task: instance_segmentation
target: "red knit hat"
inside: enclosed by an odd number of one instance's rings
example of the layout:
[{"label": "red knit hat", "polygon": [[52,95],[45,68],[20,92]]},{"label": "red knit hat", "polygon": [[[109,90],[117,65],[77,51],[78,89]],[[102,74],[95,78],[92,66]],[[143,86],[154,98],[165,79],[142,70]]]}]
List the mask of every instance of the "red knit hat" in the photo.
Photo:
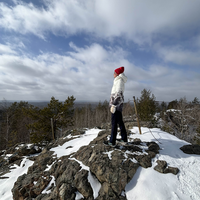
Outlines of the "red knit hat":
[{"label": "red knit hat", "polygon": [[115,69],[115,71],[118,75],[124,72],[124,67],[122,65],[122,67]]}]

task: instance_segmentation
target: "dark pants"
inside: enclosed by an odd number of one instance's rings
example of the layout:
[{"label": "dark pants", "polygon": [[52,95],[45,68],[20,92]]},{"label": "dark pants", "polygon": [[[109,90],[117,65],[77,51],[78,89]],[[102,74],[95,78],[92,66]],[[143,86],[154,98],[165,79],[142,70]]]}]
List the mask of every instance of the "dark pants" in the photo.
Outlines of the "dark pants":
[{"label": "dark pants", "polygon": [[123,122],[122,113],[120,111],[116,111],[113,115],[112,113],[112,119],[111,117],[112,125],[111,136],[110,141],[113,145],[114,144],[116,143],[117,131],[118,125],[117,127],[118,123],[120,128],[121,134],[121,139],[125,142],[127,142],[127,135],[125,127]]}]

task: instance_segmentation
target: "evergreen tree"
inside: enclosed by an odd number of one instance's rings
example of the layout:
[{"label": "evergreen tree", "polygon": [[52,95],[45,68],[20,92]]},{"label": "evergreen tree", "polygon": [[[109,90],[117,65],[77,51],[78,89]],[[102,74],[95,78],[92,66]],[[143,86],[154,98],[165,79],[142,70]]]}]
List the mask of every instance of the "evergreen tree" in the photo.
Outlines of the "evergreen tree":
[{"label": "evergreen tree", "polygon": [[12,103],[10,107],[8,107],[6,102],[1,106],[3,110],[2,115],[2,120],[0,134],[0,143],[3,144],[4,148],[6,148],[14,145],[21,142],[29,142],[29,132],[26,126],[29,122],[29,120],[24,114],[23,109],[26,108],[26,109],[29,108],[30,105],[26,102],[20,101],[19,103],[17,102]]},{"label": "evergreen tree", "polygon": [[166,109],[167,111],[167,103],[163,101],[160,105],[159,107],[158,105],[159,109],[159,110],[161,118],[163,118],[165,115]]},{"label": "evergreen tree", "polygon": [[137,108],[138,114],[141,120],[146,121],[152,121],[157,109],[155,98],[154,94],[151,94],[151,91],[149,90],[144,89],[141,93],[141,95],[140,99],[137,99]]},{"label": "evergreen tree", "polygon": [[167,103],[163,101],[160,106],[161,107],[161,111],[164,112],[167,110]]},{"label": "evergreen tree", "polygon": [[174,100],[170,102],[169,103],[167,109],[177,109],[178,105],[178,103],[177,99],[175,100]]},{"label": "evergreen tree", "polygon": [[196,96],[192,102],[193,105],[199,105],[200,103],[198,98]]},{"label": "evergreen tree", "polygon": [[73,121],[74,105],[75,98],[72,96],[67,98],[64,102],[64,103],[60,102],[53,97],[51,98],[50,102],[47,107],[40,109],[36,107],[30,107],[32,108],[26,110],[26,114],[33,119],[33,123],[29,124],[28,127],[30,131],[30,136],[31,142],[36,143],[43,141],[49,141],[53,139],[57,136],[57,132],[59,129],[62,130],[62,128],[66,128],[73,125]]}]

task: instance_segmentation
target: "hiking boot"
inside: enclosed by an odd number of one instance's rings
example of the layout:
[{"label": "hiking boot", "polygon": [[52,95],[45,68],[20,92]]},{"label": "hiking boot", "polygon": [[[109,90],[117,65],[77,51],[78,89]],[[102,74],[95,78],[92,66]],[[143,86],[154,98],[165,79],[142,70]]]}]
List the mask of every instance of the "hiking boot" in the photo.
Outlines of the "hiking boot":
[{"label": "hiking boot", "polygon": [[127,145],[129,143],[124,141],[125,140],[120,139],[116,139],[118,143],[122,144],[123,145]]},{"label": "hiking boot", "polygon": [[110,143],[112,142],[106,141],[103,142],[103,143],[108,146],[115,147],[117,145]]}]

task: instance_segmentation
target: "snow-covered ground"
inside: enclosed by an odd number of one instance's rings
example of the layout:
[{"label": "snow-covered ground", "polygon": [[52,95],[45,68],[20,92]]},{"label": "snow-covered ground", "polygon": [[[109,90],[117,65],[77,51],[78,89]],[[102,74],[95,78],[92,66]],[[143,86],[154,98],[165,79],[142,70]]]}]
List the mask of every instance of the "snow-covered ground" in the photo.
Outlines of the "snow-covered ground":
[{"label": "snow-covered ground", "polygon": [[0,179],[0,200],[12,200],[12,193],[11,191],[14,185],[14,184],[17,180],[17,178],[25,173],[27,173],[28,169],[28,168],[35,162],[31,161],[25,157],[21,163],[20,166],[16,165],[13,166],[13,168],[9,174],[5,174],[5,175],[1,177],[10,177],[6,179]]},{"label": "snow-covered ground", "polygon": [[[199,187],[200,179],[200,156],[184,154],[179,148],[188,143],[174,136],[155,128],[150,132],[148,128],[141,128],[142,132],[142,135],[139,134],[137,127],[133,127],[132,132],[136,134],[130,135],[130,139],[139,138],[143,141],[151,141],[160,142],[159,145],[161,148],[160,153],[152,161],[152,167],[147,169],[139,167],[133,178],[128,184],[125,189],[125,192],[128,200],[170,200],[200,200],[200,185]],[[17,168],[12,169],[10,173],[5,175],[6,179],[0,179],[0,200],[12,200],[12,195],[11,190],[15,182],[19,176],[27,172],[28,167],[34,163],[27,158],[24,158],[20,166],[13,166]],[[98,129],[88,129],[86,133],[79,138],[77,137],[65,143],[61,146],[56,147],[52,149],[58,157],[76,152],[80,147],[88,144],[97,136],[100,130]],[[158,159],[167,161],[168,165],[173,167],[177,167],[181,170],[177,175],[169,174],[163,174],[159,173],[153,169]],[[100,184],[89,172],[89,177],[90,181],[93,185],[94,197],[98,196],[98,192],[100,188]],[[79,199],[83,196],[79,193],[77,193],[76,199]],[[89,170],[89,168],[80,163],[84,169]],[[49,166],[47,170],[51,167]]]},{"label": "snow-covered ground", "polygon": [[[158,143],[161,149],[157,155],[152,162],[153,166],[150,168],[145,169],[141,167],[139,168],[133,178],[126,187],[126,191],[127,199],[132,200],[130,199],[139,200],[139,199],[146,200],[191,200],[200,200],[200,155],[191,155],[183,153],[179,148],[189,143],[179,139],[171,134],[164,132],[157,128],[151,129],[151,133],[148,128],[142,128],[142,135],[139,135],[138,128],[134,127],[131,131],[137,133],[132,135],[131,134],[131,138],[139,138],[143,141],[153,141],[157,142],[156,138],[161,143]],[[177,175],[169,174],[163,174],[159,173],[153,169],[157,163],[156,162],[157,159],[161,160],[165,160],[169,166],[178,167],[180,171]],[[152,133],[154,136],[153,138]]]}]

